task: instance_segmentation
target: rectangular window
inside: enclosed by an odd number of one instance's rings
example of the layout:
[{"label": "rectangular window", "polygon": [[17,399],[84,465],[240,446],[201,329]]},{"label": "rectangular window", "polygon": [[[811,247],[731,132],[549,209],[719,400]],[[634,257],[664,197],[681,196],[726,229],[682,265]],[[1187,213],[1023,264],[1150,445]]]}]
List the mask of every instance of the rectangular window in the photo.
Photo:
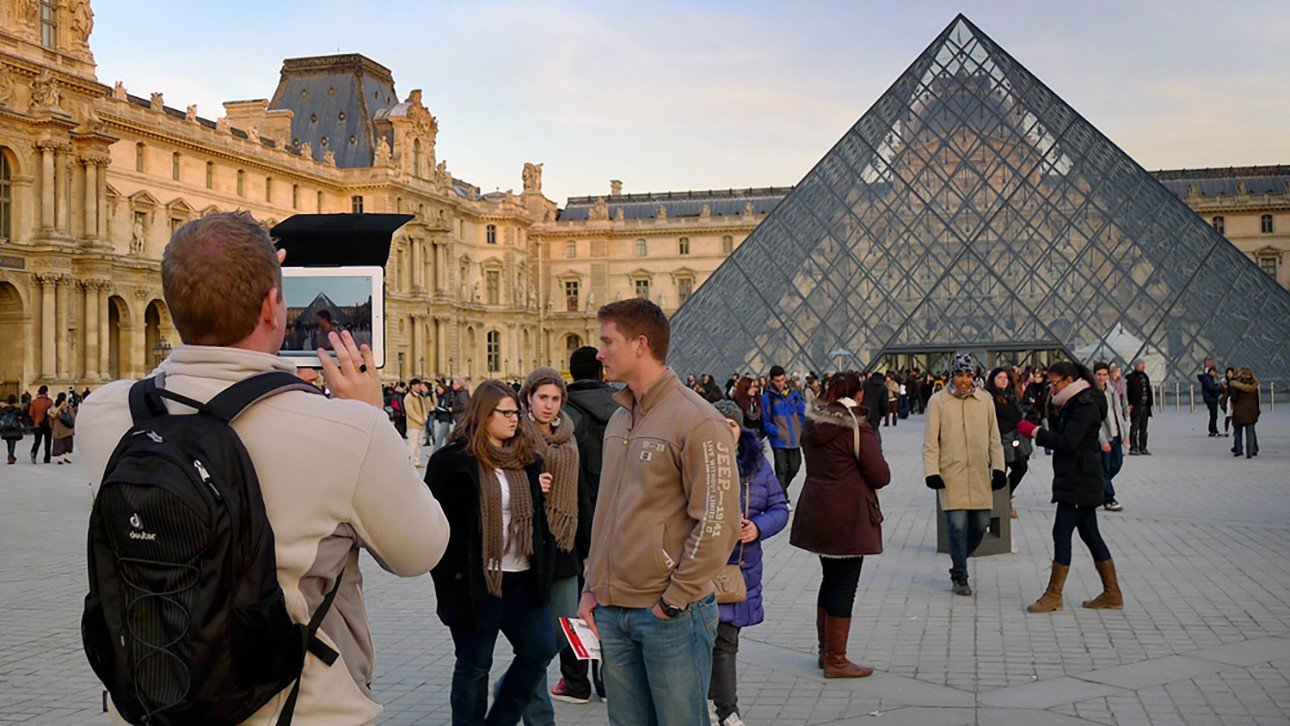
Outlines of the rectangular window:
[{"label": "rectangular window", "polygon": [[693,278],[682,278],[677,281],[678,304],[684,304],[693,293]]},{"label": "rectangular window", "polygon": [[500,333],[496,331],[489,331],[486,336],[486,345],[487,365],[489,371],[500,371]]},{"label": "rectangular window", "polygon": [[634,250],[635,257],[647,257],[647,242],[643,239],[639,239],[635,241]]},{"label": "rectangular window", "polygon": [[179,152],[174,152],[172,155],[172,179],[176,181],[180,180],[181,160]]},{"label": "rectangular window", "polygon": [[245,196],[245,170],[238,170],[236,177],[236,192],[238,196]]},{"label": "rectangular window", "polygon": [[207,189],[213,189],[214,183],[214,162],[208,162],[206,164],[206,169],[205,184]]},{"label": "rectangular window", "polygon": [[566,311],[571,312],[577,312],[580,307],[580,282],[576,280],[565,281],[564,286],[566,302]]},{"label": "rectangular window", "polygon": [[497,230],[495,225],[490,224],[486,226],[486,243],[494,246],[497,242]]},{"label": "rectangular window", "polygon": [[638,279],[634,281],[635,295],[637,298],[649,299],[650,295],[650,281],[647,279]]},{"label": "rectangular window", "polygon": [[356,195],[351,197],[351,213],[358,214],[362,214],[364,211],[364,200],[362,195]]},{"label": "rectangular window", "polygon": [[170,233],[172,237],[176,231],[185,224],[185,220],[181,218],[175,217],[170,218]]},{"label": "rectangular window", "polygon": [[1212,219],[1212,225],[1215,231],[1221,234],[1225,234],[1225,218],[1222,216],[1214,216]]},{"label": "rectangular window", "polygon": [[1258,263],[1261,269],[1275,279],[1277,278],[1278,266],[1278,261],[1277,257],[1271,256],[1263,256],[1258,259]]},{"label": "rectangular window", "polygon": [[51,49],[56,49],[58,45],[58,0],[40,0],[40,20],[41,42],[44,47]]},{"label": "rectangular window", "polygon": [[679,238],[678,247],[678,255],[690,255],[690,240],[686,237]]},{"label": "rectangular window", "polygon": [[1272,234],[1274,231],[1273,215],[1269,214],[1262,214],[1260,220],[1261,233],[1266,234]]},{"label": "rectangular window", "polygon": [[292,198],[291,204],[293,209],[299,209],[299,185],[293,184],[292,189]]},{"label": "rectangular window", "polygon": [[145,169],[145,146],[143,142],[136,142],[136,151],[135,162],[136,172],[143,173]]},{"label": "rectangular window", "polygon": [[486,292],[486,300],[487,304],[494,305],[500,304],[500,271],[496,270],[490,270],[485,272]]},{"label": "rectangular window", "polygon": [[318,191],[316,194],[316,213],[323,214],[324,200],[324,195],[322,191]]},{"label": "rectangular window", "polygon": [[567,259],[575,259],[577,256],[577,245],[575,241],[568,241],[566,244],[565,255]]},{"label": "rectangular window", "polygon": [[265,201],[268,203],[273,203],[274,181],[271,177],[266,177],[265,184]]},{"label": "rectangular window", "polygon": [[0,151],[0,238],[7,240],[11,237],[12,215],[12,202],[13,198],[12,189],[11,169],[7,152]]},{"label": "rectangular window", "polygon": [[731,254],[733,250],[733,239],[731,235],[722,236],[722,254],[727,255]]}]

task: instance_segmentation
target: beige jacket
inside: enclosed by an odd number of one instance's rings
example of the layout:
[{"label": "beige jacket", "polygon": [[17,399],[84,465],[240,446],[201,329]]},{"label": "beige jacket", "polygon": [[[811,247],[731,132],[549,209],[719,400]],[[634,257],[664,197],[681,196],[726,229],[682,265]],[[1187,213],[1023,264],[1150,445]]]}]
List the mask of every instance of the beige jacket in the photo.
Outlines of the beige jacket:
[{"label": "beige jacket", "polygon": [[636,401],[628,387],[613,396],[624,407],[613,414],[605,431],[599,493],[592,529],[586,589],[596,595],[598,604],[647,609],[663,598],[670,604],[684,607],[713,593],[713,581],[737,543],[740,526],[740,493],[732,438],[724,418],[699,394],[685,387],[670,369]]},{"label": "beige jacket", "polygon": [[1005,464],[994,404],[987,392],[978,389],[968,398],[955,397],[946,386],[930,398],[927,408],[923,450],[925,476],[940,475],[947,486],[939,492],[942,509],[947,510],[987,510],[992,508],[991,470],[1004,470]]},{"label": "beige jacket", "polygon": [[[450,529],[442,511],[411,464],[408,448],[381,410],[358,401],[334,400],[304,392],[287,392],[255,404],[233,423],[255,466],[275,538],[279,582],[285,592],[287,609],[294,621],[305,624],[343,569],[344,581],[318,635],[341,654],[331,668],[312,656],[307,657],[295,721],[302,724],[349,725],[373,722],[383,710],[371,697],[374,655],[358,565],[360,548],[366,548],[386,570],[403,577],[427,573],[444,554]],[[199,400],[207,400],[234,382],[268,370],[295,371],[293,364],[266,354],[228,348],[179,345],[156,370],[165,373],[166,389]],[[101,387],[81,407],[78,439],[95,493],[113,448],[132,424],[127,402],[131,381],[119,381]],[[246,723],[272,725],[286,697],[284,690]],[[173,412],[186,411],[181,405],[167,402]]]},{"label": "beige jacket", "polygon": [[414,393],[409,393],[404,396],[403,403],[408,431],[419,431],[424,429],[428,417],[429,407],[428,398]]}]

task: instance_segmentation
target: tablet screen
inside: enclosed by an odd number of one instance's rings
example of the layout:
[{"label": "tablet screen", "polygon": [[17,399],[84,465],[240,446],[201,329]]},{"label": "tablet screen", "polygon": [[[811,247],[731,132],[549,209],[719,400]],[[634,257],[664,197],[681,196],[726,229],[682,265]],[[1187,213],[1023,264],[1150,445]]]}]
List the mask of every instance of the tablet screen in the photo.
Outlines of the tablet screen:
[{"label": "tablet screen", "polygon": [[373,346],[373,300],[374,280],[372,275],[320,275],[315,273],[309,276],[284,276],[283,289],[287,310],[286,330],[282,347],[284,353],[313,352],[320,348],[331,351],[332,346],[327,333],[349,331],[357,344]]}]

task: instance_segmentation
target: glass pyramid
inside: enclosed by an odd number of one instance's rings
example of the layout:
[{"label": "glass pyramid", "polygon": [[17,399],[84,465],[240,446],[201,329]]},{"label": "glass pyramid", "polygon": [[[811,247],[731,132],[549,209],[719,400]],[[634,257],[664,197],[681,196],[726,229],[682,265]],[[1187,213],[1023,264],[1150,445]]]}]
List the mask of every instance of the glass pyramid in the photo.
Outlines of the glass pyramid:
[{"label": "glass pyramid", "polygon": [[1263,381],[1289,384],[1290,294],[962,15],[930,45],[673,317],[670,361],[676,370],[725,376],[733,371],[762,373],[776,363],[793,372],[875,367],[884,354],[919,351],[1056,349],[1084,362],[1146,360],[1154,382],[1191,382],[1209,357],[1222,366],[1250,365]]}]

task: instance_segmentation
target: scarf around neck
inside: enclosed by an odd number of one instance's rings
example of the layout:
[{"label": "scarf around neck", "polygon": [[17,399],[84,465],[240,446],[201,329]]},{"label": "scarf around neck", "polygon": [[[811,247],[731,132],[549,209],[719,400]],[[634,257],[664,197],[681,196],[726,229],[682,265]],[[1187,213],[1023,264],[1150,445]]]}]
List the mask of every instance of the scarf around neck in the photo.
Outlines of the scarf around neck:
[{"label": "scarf around neck", "polygon": [[[496,471],[479,464],[480,529],[484,580],[490,594],[500,598],[502,594],[502,559],[507,550],[518,557],[527,558],[533,554],[533,503],[524,464],[519,460],[513,447],[498,447],[489,442],[487,446],[490,458],[496,463]],[[491,484],[500,478],[509,491],[511,518],[507,532],[503,532],[503,516],[500,488]]]},{"label": "scarf around neck", "polygon": [[543,471],[552,474],[553,479],[550,492],[545,496],[544,509],[553,538],[558,549],[565,552],[573,551],[578,519],[578,494],[580,463],[578,447],[573,435],[573,424],[568,415],[561,410],[558,420],[553,421],[552,433],[547,435],[529,414],[522,415],[521,419],[524,431],[543,460]]},{"label": "scarf around neck", "polygon": [[1079,393],[1090,388],[1089,384],[1086,380],[1078,379],[1069,384],[1060,392],[1053,396],[1052,401],[1058,407],[1064,406],[1069,400]]}]

